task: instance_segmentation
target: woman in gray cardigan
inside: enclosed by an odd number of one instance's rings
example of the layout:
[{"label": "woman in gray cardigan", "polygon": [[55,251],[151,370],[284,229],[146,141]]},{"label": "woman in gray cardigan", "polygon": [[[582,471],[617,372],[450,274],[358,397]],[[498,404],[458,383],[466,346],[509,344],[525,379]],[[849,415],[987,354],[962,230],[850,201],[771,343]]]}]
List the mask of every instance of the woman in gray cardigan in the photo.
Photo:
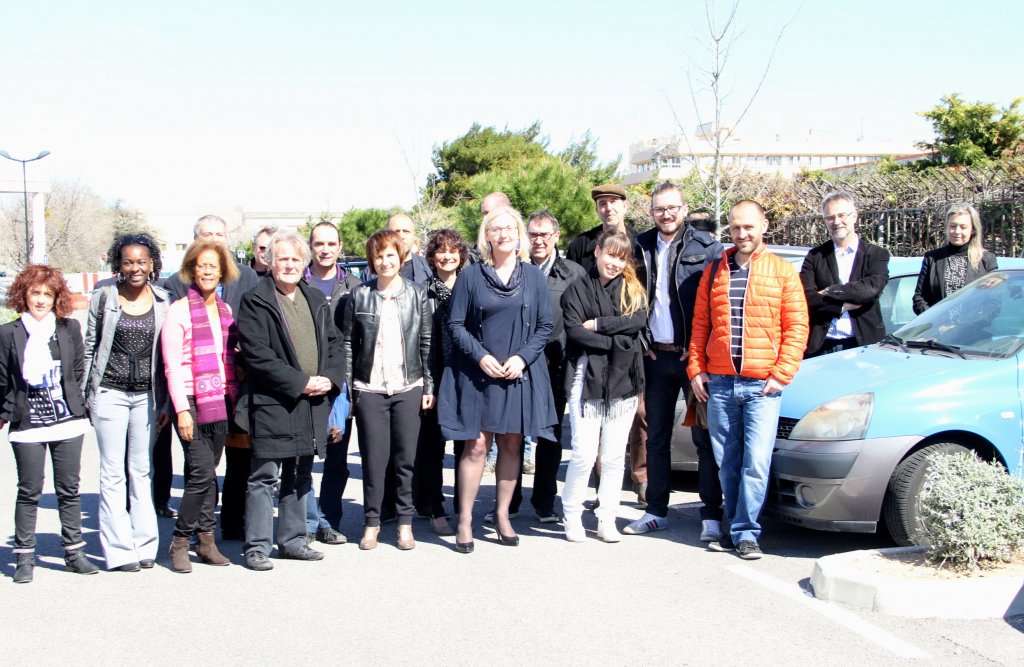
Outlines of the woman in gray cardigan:
[{"label": "woman in gray cardigan", "polygon": [[169,306],[169,297],[163,289],[153,284],[161,270],[160,249],[150,236],[131,234],[116,238],[108,254],[118,282],[94,291],[90,304],[85,340],[85,361],[88,372],[85,397],[96,432],[100,455],[100,540],[108,569],[131,572],[154,567],[159,536],[151,489],[152,484],[150,451],[156,434],[168,422],[166,380],[161,368],[159,335]]}]

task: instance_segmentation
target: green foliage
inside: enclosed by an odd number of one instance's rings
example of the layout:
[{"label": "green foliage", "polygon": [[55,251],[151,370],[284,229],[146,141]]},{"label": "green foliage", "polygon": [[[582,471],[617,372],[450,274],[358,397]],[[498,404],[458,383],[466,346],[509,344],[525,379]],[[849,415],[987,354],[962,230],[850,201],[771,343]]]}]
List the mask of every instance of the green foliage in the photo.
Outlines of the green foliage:
[{"label": "green foliage", "polygon": [[515,131],[506,129],[499,131],[493,127],[483,127],[475,122],[467,133],[434,149],[432,159],[436,172],[428,181],[428,191],[440,190],[442,206],[450,207],[469,194],[469,180],[478,174],[511,167],[522,161],[546,156],[546,140],[540,139],[540,122],[536,121],[527,128]]},{"label": "green foliage", "polygon": [[941,102],[930,110],[918,113],[932,122],[935,135],[935,142],[920,142],[918,146],[937,154],[939,163],[962,166],[966,166],[1013,153],[1024,141],[1024,115],[1018,110],[1024,98],[1017,98],[1007,107],[1000,110],[995,105],[981,102],[968,103],[961,99],[957,93],[941,98]]},{"label": "green foliage", "polygon": [[597,155],[598,142],[588,129],[579,140],[573,140],[557,157],[562,161],[575,169],[594,186],[611,181],[616,173],[618,164],[621,160],[621,154],[614,160],[603,164],[599,162]]},{"label": "green foliage", "polygon": [[958,569],[977,569],[1008,561],[1024,547],[1024,483],[1018,478],[1009,476],[1000,464],[982,461],[970,452],[934,456],[931,460],[929,476],[921,500],[922,522],[931,544],[928,551],[929,561],[940,565],[949,564]]},{"label": "green foliage", "polygon": [[366,240],[375,232],[386,227],[388,219],[397,209],[364,208],[366,209],[352,208],[343,214],[338,226],[343,245],[343,253],[347,255],[364,256]]},{"label": "green foliage", "polygon": [[478,175],[467,181],[467,194],[469,198],[456,205],[452,218],[456,229],[470,242],[474,241],[481,220],[478,201],[491,192],[500,191],[508,195],[513,207],[526,217],[534,211],[548,208],[559,221],[563,246],[580,232],[600,224],[590,193],[592,182],[577,169],[557,158],[545,156],[540,158],[523,162],[512,168],[489,171]]}]

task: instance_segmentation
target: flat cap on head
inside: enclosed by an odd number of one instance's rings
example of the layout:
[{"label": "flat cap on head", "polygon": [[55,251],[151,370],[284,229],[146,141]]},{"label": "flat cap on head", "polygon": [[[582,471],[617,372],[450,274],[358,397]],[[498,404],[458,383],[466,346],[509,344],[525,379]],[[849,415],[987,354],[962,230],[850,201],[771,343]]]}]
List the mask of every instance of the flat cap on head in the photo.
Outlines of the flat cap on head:
[{"label": "flat cap on head", "polygon": [[611,183],[606,183],[594,187],[591,191],[592,199],[596,201],[601,197],[610,196],[625,200],[626,198],[626,193],[623,187],[617,184]]}]

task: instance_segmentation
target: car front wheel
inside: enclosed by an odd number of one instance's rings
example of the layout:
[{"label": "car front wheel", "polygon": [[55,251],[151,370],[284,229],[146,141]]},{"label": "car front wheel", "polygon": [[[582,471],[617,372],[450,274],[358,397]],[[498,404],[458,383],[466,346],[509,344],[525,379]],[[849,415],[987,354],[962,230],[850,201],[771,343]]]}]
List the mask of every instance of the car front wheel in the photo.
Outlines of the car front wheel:
[{"label": "car front wheel", "polygon": [[900,546],[927,545],[928,539],[923,530],[920,511],[920,499],[930,472],[930,458],[935,455],[949,455],[970,450],[955,442],[939,442],[927,446],[914,452],[902,461],[895,469],[890,479],[882,511],[885,524],[893,540]]}]

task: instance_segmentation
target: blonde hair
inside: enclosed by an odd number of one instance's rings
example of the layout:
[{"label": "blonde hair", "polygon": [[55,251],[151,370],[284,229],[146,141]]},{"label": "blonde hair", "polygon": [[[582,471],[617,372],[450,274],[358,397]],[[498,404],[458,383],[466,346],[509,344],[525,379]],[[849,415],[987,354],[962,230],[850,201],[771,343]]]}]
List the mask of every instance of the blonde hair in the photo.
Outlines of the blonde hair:
[{"label": "blonde hair", "polygon": [[645,289],[637,275],[634,261],[633,248],[633,242],[626,233],[618,230],[610,230],[602,233],[597,240],[597,248],[617,258],[625,260],[625,265],[622,273],[623,281],[620,296],[619,307],[622,314],[626,316],[631,316],[641,309],[647,307],[647,297]]},{"label": "blonde hair", "polygon": [[516,254],[519,259],[525,261],[529,259],[529,245],[526,241],[527,233],[521,216],[514,208],[503,206],[491,210],[480,225],[477,236],[477,247],[481,260],[487,264],[493,265],[493,255],[491,249],[491,245],[487,239],[487,231],[492,223],[506,217],[514,221],[518,233],[517,250]]},{"label": "blonde hair", "polygon": [[961,215],[968,215],[971,221],[972,232],[968,244],[967,254],[969,263],[974,270],[978,270],[981,264],[984,249],[982,243],[982,229],[979,212],[973,205],[963,202],[958,202],[950,206],[946,212],[947,240],[948,238],[948,226],[952,218]]}]

